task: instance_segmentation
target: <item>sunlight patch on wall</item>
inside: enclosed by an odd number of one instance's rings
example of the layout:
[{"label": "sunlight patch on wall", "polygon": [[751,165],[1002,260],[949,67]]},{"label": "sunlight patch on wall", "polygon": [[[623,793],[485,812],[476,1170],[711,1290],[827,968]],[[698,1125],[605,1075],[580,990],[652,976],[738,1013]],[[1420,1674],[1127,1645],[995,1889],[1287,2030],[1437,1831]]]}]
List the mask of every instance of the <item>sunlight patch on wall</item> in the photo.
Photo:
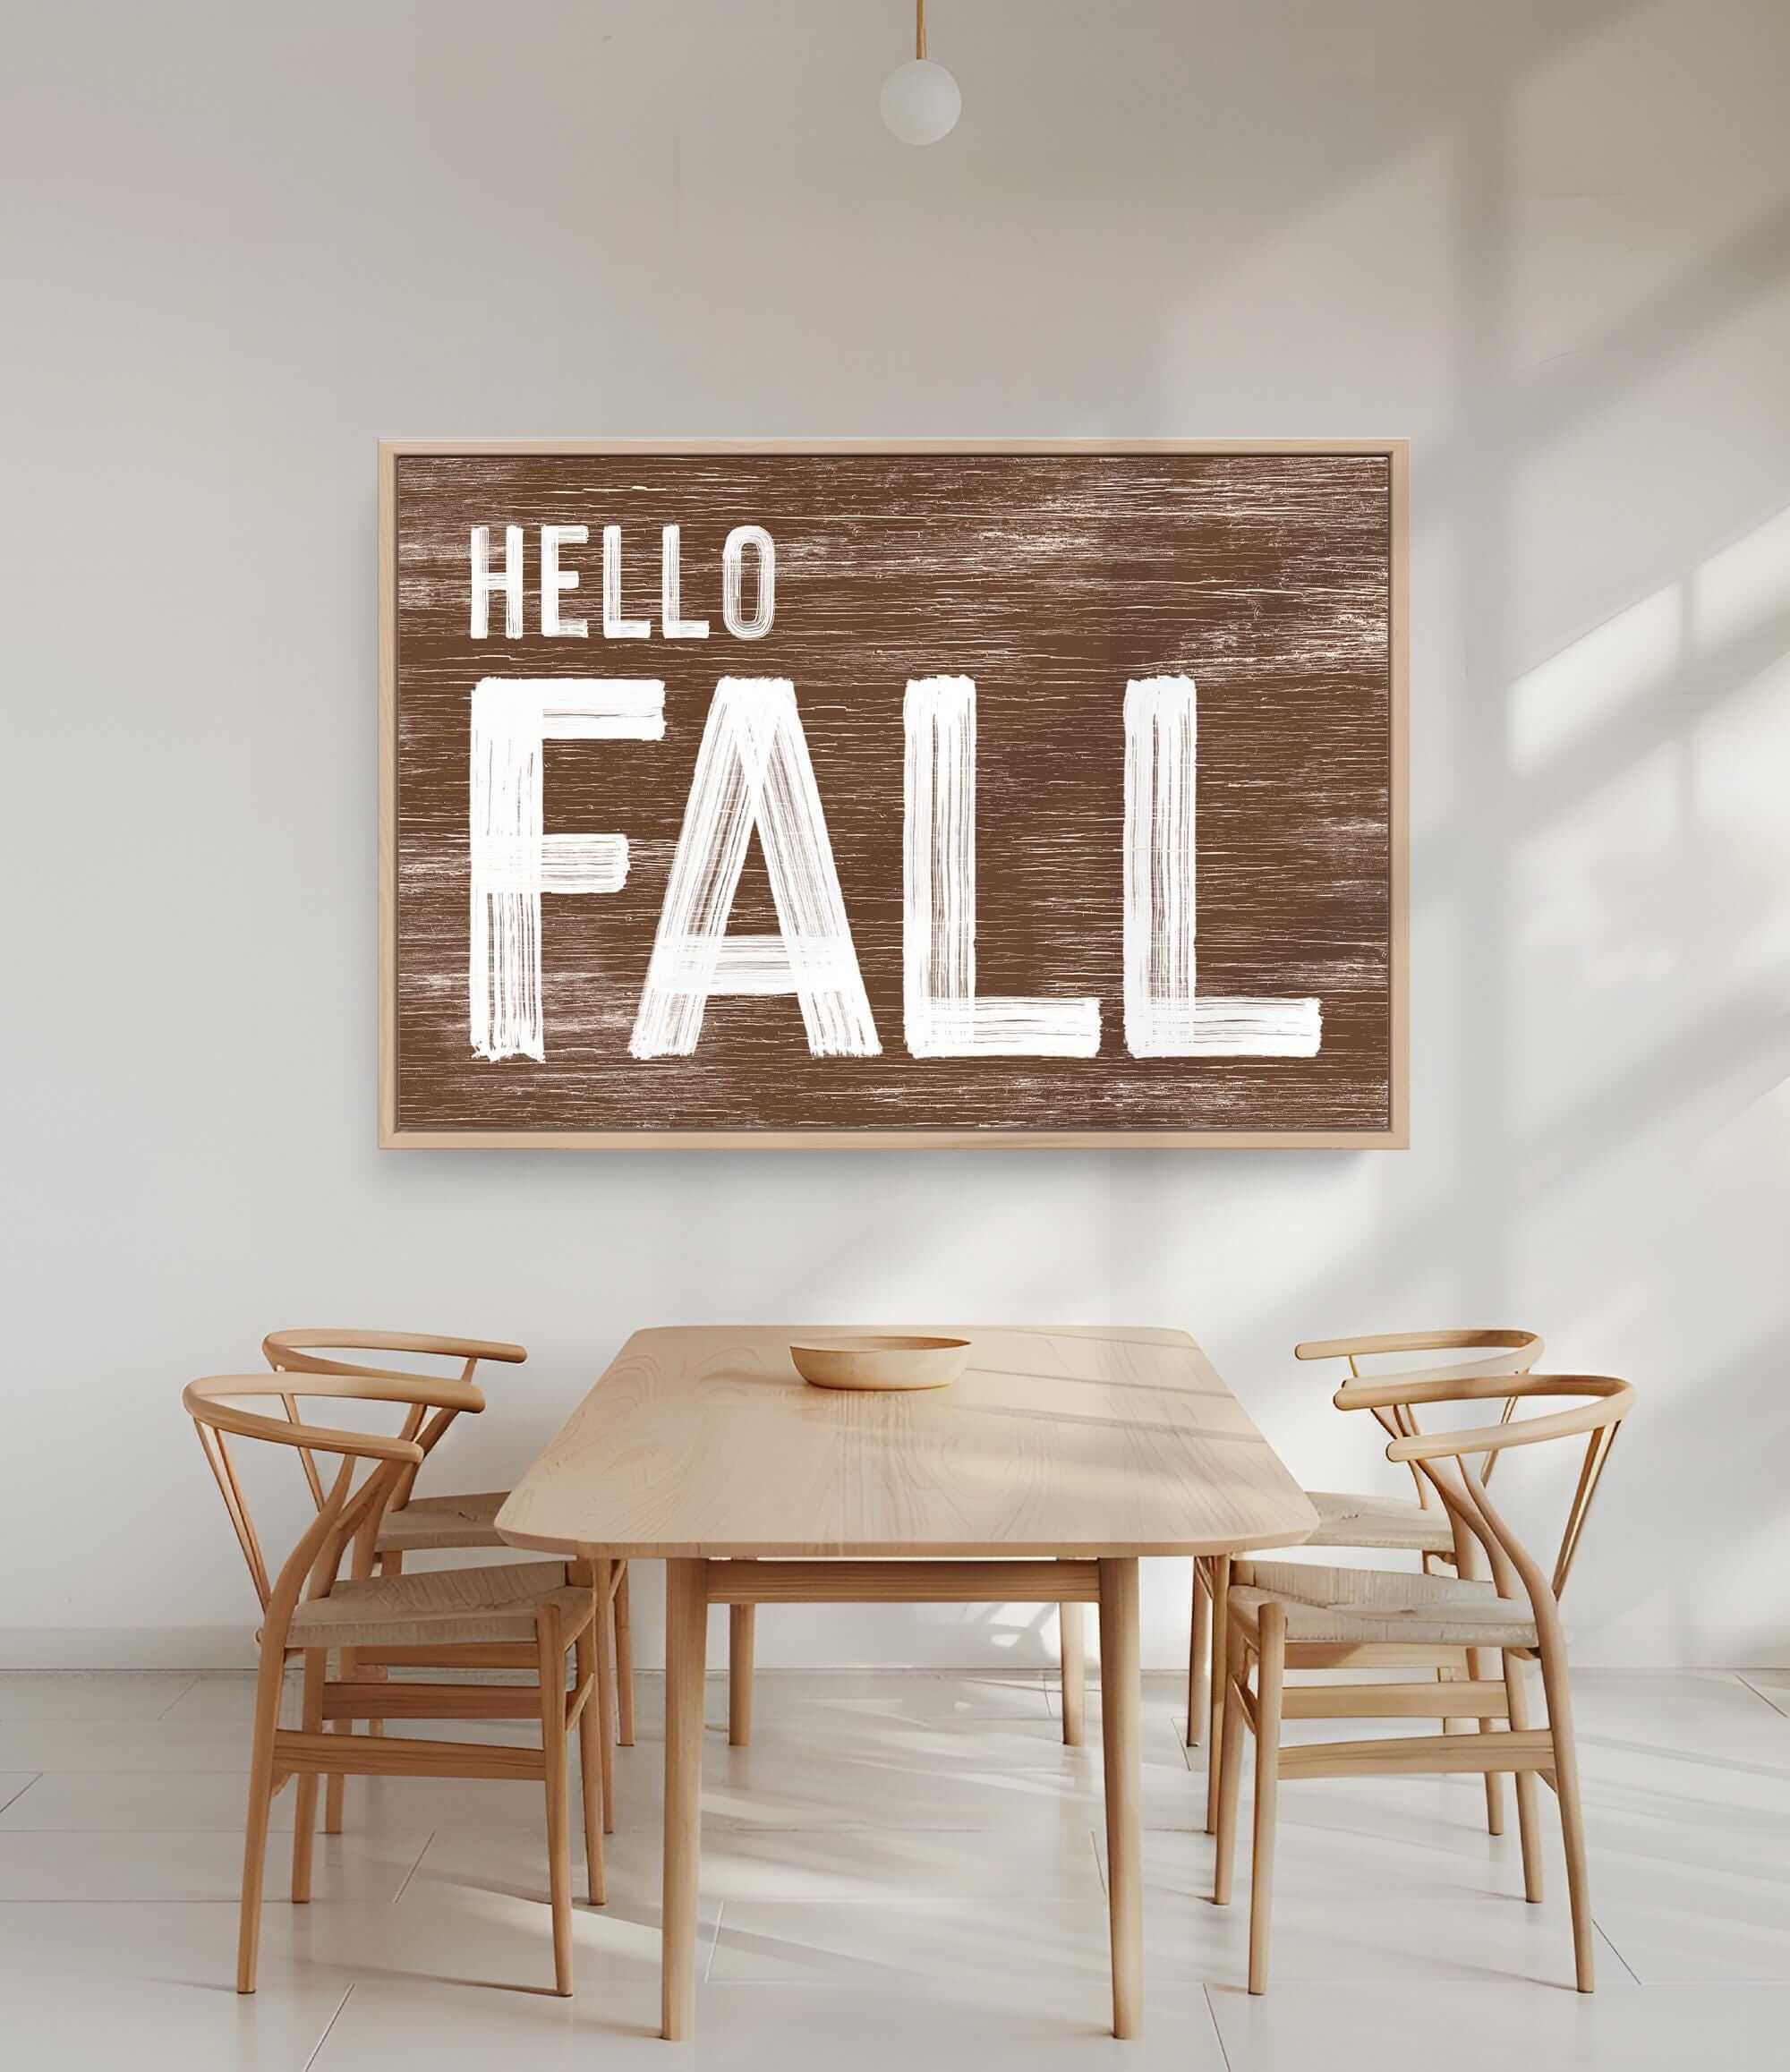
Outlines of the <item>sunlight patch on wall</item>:
[{"label": "sunlight patch on wall", "polygon": [[[1628,1084],[1626,1138],[1678,1132],[1690,1146],[1726,1130],[1735,1111],[1759,1112],[1765,1088],[1777,1085],[1776,1030],[1790,965],[1790,826],[1782,773],[1790,766],[1790,512],[1779,511],[1524,676],[1512,688],[1509,715],[1513,759],[1523,774],[1550,789],[1545,812],[1513,856],[1513,910],[1522,916],[1517,1048],[1520,1121],[1540,1138]],[[1704,1061],[1694,1084],[1660,1110],[1658,1094],[1693,1055]],[[1623,1155],[1614,1143],[1602,1164],[1609,1169]]]},{"label": "sunlight patch on wall", "polygon": [[1729,546],[1707,559],[1690,577],[1691,628],[1700,646],[1751,636],[1779,615],[1790,613],[1790,507],[1785,508]]},{"label": "sunlight patch on wall", "polygon": [[1684,629],[1684,601],[1680,585],[1675,582],[1614,617],[1517,680],[1513,687],[1507,713],[1513,759],[1519,770],[1533,770],[1617,719],[1624,710],[1665,682],[1681,659]]}]

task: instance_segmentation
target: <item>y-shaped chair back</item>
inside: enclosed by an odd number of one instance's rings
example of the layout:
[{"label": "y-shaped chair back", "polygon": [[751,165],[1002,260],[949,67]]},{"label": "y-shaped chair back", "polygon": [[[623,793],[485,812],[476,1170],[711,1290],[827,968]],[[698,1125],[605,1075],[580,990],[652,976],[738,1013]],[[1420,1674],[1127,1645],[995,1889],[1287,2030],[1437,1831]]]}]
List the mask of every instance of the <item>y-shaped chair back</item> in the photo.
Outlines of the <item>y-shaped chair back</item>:
[{"label": "y-shaped chair back", "polygon": [[[526,1350],[520,1345],[412,1333],[395,1333],[364,1329],[324,1327],[284,1329],[269,1333],[262,1342],[262,1352],[275,1371],[349,1379],[373,1377],[424,1378],[379,1362],[353,1361],[338,1356],[352,1352],[428,1359],[459,1365],[458,1381],[471,1386],[481,1360],[518,1364],[527,1359]],[[401,1437],[421,1443],[424,1458],[454,1421],[454,1411],[429,1421],[425,1431],[423,1409],[419,1405],[406,1420]],[[421,1457],[400,1477],[386,1508],[397,1509],[408,1502],[422,1461]],[[301,1457],[314,1498],[321,1505],[324,1491],[310,1449],[301,1449]],[[287,1415],[293,1415],[288,1394]]]},{"label": "y-shaped chair back", "polygon": [[[1441,1329],[1300,1343],[1294,1348],[1294,1357],[1301,1360],[1340,1358],[1347,1361],[1351,1381],[1384,1380],[1389,1385],[1402,1381],[1438,1381],[1453,1377],[1465,1379],[1523,1374],[1531,1370],[1545,1351],[1540,1335],[1521,1328],[1494,1327],[1477,1329]],[[1479,1354],[1471,1358],[1422,1368],[1383,1372],[1377,1367],[1364,1375],[1362,1362],[1435,1352]],[[1429,1483],[1413,1464],[1411,1468],[1419,1501],[1428,1506],[1435,1501]],[[1375,1414],[1392,1438],[1405,1436],[1388,1411],[1376,1409]],[[1517,1398],[1513,1394],[1504,1400],[1504,1418],[1513,1415]]]},{"label": "y-shaped chair back", "polygon": [[[455,1416],[483,1409],[483,1395],[468,1380],[359,1370],[345,1374],[307,1372],[301,1377],[264,1375],[213,1377],[189,1384],[182,1395],[221,1493],[266,1617],[262,1636],[264,1659],[282,1658],[293,1609],[309,1582],[311,1596],[328,1595],[349,1541],[379,1517]],[[232,1437],[275,1444],[298,1451],[316,1503],[316,1517],[277,1572],[270,1574],[228,1443]],[[395,1434],[336,1428],[304,1421],[299,1415],[300,1398],[347,1401],[402,1408],[402,1429]],[[262,1399],[277,1399],[283,1416],[240,1407]],[[316,1464],[319,1454],[340,1459],[328,1480]],[[354,1478],[361,1463],[371,1463],[357,1488]]]},{"label": "y-shaped chair back", "polygon": [[[1557,1603],[1574,1560],[1593,1497],[1617,1431],[1633,1399],[1631,1385],[1607,1376],[1467,1375],[1456,1373],[1391,1376],[1349,1382],[1333,1398],[1339,1409],[1371,1411],[1393,1434],[1386,1457],[1408,1464],[1486,1551],[1500,1596],[1509,1596],[1519,1579],[1544,1628],[1551,1616],[1557,1628]],[[1551,1571],[1545,1575],[1490,1500],[1487,1486],[1497,1457],[1513,1447],[1582,1435],[1588,1443]],[[1425,1406],[1502,1399],[1504,1411],[1499,1422],[1436,1434],[1421,1429],[1416,1413]],[[1575,1410],[1521,1418],[1514,1414],[1518,1403],[1547,1396],[1590,1398]],[[1539,1590],[1551,1614],[1536,1599]]]}]

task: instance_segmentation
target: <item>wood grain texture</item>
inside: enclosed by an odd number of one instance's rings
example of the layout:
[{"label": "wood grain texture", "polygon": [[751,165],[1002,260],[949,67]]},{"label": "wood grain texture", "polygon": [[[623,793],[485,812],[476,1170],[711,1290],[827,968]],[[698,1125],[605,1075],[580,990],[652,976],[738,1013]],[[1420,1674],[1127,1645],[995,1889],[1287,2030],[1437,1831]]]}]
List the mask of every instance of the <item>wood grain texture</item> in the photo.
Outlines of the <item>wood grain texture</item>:
[{"label": "wood grain texture", "polygon": [[538,1549],[625,1556],[1124,1556],[1198,1553],[1297,1543],[1314,1527],[1317,1513],[1191,1338],[1173,1330],[940,1326],[974,1344],[969,1368],[950,1390],[873,1396],[814,1389],[796,1377],[787,1349],[799,1326],[654,1328],[635,1333],[570,1420],[518,1483],[497,1522],[507,1541]]},{"label": "wood grain texture", "polygon": [[1102,1559],[1098,1565],[1103,1705],[1102,1735],[1107,1842],[1107,1870],[1114,2037],[1126,2040],[1138,2033],[1143,2013],[1143,1886],[1138,1702],[1139,1683],[1138,1575],[1136,1559]]},{"label": "wood grain texture", "polygon": [[1097,1565],[1092,1561],[951,1561],[929,1558],[924,1561],[760,1561],[711,1564],[706,1577],[708,1601],[742,1610],[763,1603],[982,1603],[1053,1602],[1070,1607],[1098,1601]]},{"label": "wood grain texture", "polygon": [[[1146,1143],[1396,1144],[1404,1141],[1403,451],[1399,443],[990,447],[966,441],[911,448],[503,449],[409,442],[385,454],[382,1140],[413,1145]],[[794,683],[882,1055],[812,1059],[789,996],[715,998],[694,1056],[635,1060],[627,1047],[708,703],[722,674],[785,676]],[[544,1061],[474,1056],[467,1032],[469,712],[473,684],[487,676],[654,676],[665,681],[666,738],[550,745],[543,800],[549,832],[624,831],[633,854],[625,891],[543,902]],[[1127,680],[1181,672],[1199,685],[1198,933],[1200,994],[1320,998],[1325,1041],[1317,1057],[1132,1058],[1122,1037],[1122,708]],[[1103,1041],[1094,1058],[911,1058],[901,1041],[902,698],[910,676],[963,674],[977,683],[978,984],[983,994],[1099,998]],[[476,524],[526,526],[529,585],[523,637],[469,637],[467,533]],[[721,628],[720,543],[737,523],[763,524],[777,540],[777,615],[768,637],[742,644]],[[538,527],[585,524],[592,540],[561,557],[583,579],[565,607],[592,622],[584,641],[539,634]],[[659,527],[682,525],[684,612],[711,619],[708,641],[665,641],[659,627]],[[601,638],[601,527],[624,527],[624,610],[654,621],[647,641]],[[736,934],[769,933],[775,918],[755,841],[730,918]]]}]

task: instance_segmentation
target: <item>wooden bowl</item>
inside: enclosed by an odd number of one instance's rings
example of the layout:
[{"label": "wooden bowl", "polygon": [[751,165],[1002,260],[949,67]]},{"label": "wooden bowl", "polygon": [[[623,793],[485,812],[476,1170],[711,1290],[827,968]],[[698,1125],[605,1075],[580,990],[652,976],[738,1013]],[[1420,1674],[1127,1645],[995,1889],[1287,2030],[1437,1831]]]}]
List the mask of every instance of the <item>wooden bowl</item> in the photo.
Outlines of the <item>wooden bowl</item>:
[{"label": "wooden bowl", "polygon": [[953,1382],[966,1367],[971,1345],[967,1340],[946,1337],[864,1334],[791,1343],[790,1353],[795,1368],[808,1384],[829,1389],[865,1391],[905,1391],[943,1387]]}]

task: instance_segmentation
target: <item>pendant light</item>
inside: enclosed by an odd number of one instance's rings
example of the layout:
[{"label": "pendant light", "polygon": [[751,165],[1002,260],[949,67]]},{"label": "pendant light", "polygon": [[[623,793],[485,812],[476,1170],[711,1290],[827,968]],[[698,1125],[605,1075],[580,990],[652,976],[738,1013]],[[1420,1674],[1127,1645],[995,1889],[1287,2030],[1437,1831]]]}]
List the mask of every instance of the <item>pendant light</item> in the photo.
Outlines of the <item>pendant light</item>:
[{"label": "pendant light", "polygon": [[885,125],[900,141],[916,146],[934,143],[949,133],[959,121],[962,98],[956,79],[947,68],[927,58],[925,0],[916,0],[916,58],[897,67],[883,82],[879,103]]}]

